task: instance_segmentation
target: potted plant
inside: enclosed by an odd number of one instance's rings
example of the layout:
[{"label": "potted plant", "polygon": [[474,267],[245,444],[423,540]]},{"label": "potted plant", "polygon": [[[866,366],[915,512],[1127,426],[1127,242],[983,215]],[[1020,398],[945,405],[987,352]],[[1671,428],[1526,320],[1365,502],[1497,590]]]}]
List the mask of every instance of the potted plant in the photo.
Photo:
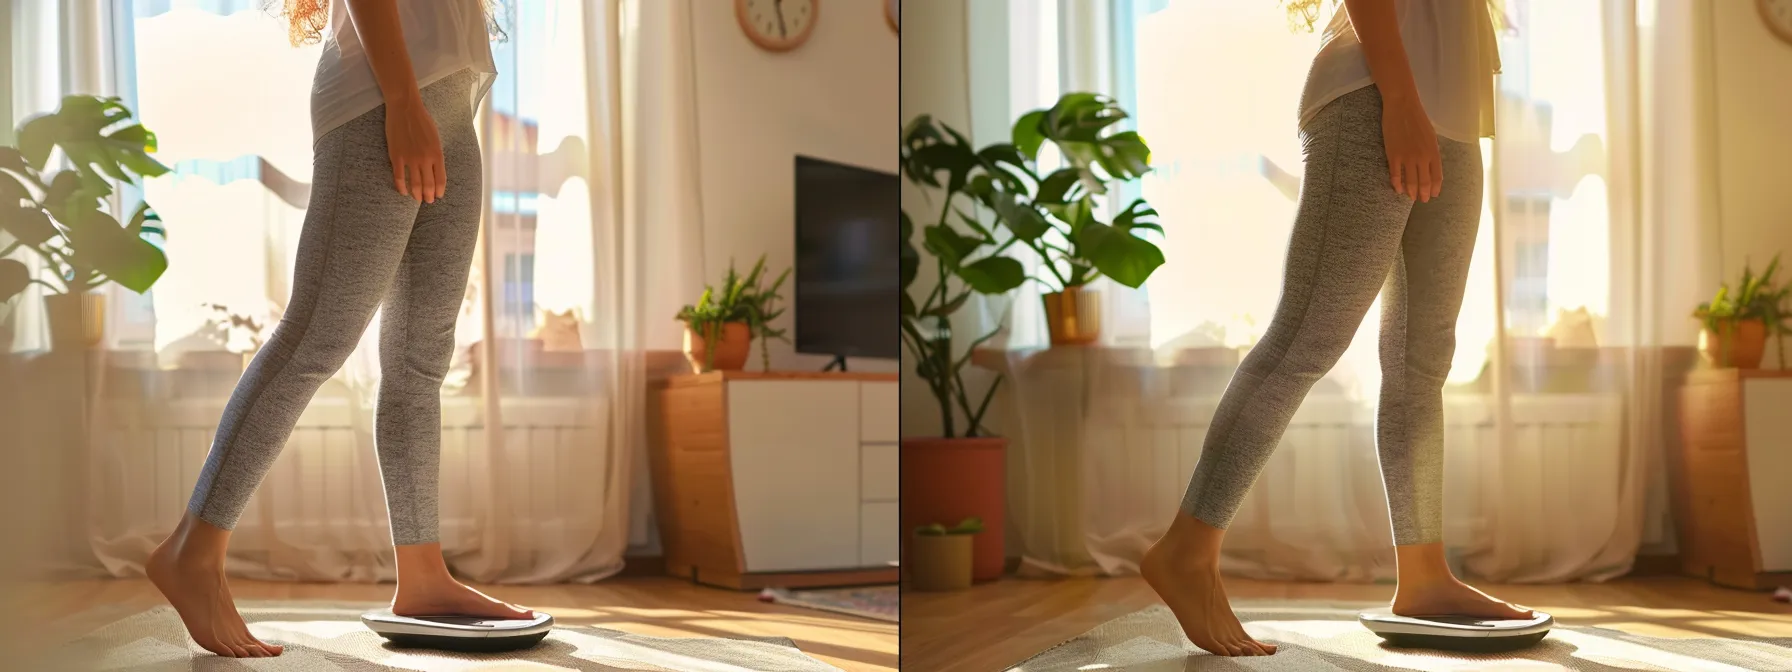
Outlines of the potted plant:
[{"label": "potted plant", "polygon": [[259,321],[253,316],[232,312],[229,306],[213,303],[203,304],[212,311],[214,317],[208,318],[206,326],[225,351],[240,354],[242,369],[246,371],[259,349],[264,343],[262,333],[267,324],[265,317]]},{"label": "potted plant", "polygon": [[685,355],[695,373],[717,370],[742,370],[749,354],[752,340],[756,337],[761,340],[763,367],[769,371],[769,351],[765,349],[770,339],[787,340],[784,329],[773,329],[769,323],[785,311],[775,305],[783,299],[779,291],[791,272],[788,268],[768,285],[763,285],[765,258],[763,254],[747,276],[738,275],[732,262],[719,288],[707,286],[696,304],[684,306],[675,318],[685,323]]},{"label": "potted plant", "polygon": [[[1146,230],[1162,234],[1156,211],[1140,198],[1115,211],[1111,221],[1102,221],[1102,199],[1111,198],[1108,181],[1133,181],[1149,171],[1150,149],[1135,131],[1112,132],[1115,126],[1129,116],[1110,99],[1092,93],[1069,93],[1050,108],[1030,111],[1013,124],[1012,142],[991,145],[973,155],[990,166],[983,174],[967,178],[962,190],[990,212],[1009,237],[1002,244],[1016,244],[1030,249],[1040,259],[1040,273],[1033,278],[1049,290],[1042,296],[1052,345],[1081,345],[1095,342],[1100,336],[1100,296],[1088,286],[1104,276],[1130,288],[1139,288],[1165,259],[1159,247],[1139,235]],[[917,151],[914,160],[926,168],[949,169],[965,161],[966,152]],[[1039,151],[1049,141],[1065,165],[1042,176]]]},{"label": "potted plant", "polygon": [[923,591],[944,591],[965,589],[972,583],[973,537],[985,530],[982,521],[970,516],[951,528],[935,523],[915,528],[911,540],[911,560],[908,566],[909,577],[904,585]]},{"label": "potted plant", "polygon": [[[997,334],[995,330],[960,341],[951,317],[976,294],[1002,294],[1019,287],[1026,277],[1019,260],[1000,254],[1007,246],[996,238],[995,227],[983,225],[958,208],[977,206],[977,201],[967,190],[969,184],[1012,178],[998,164],[1019,155],[996,148],[979,154],[958,132],[923,115],[908,123],[902,135],[901,161],[903,176],[913,184],[943,192],[937,203],[938,218],[920,230],[921,248],[915,247],[916,225],[906,212],[900,215],[900,338],[919,378],[938,406],[941,432],[938,436],[903,438],[900,448],[902,474],[901,523],[906,530],[934,521],[978,517],[990,530],[973,536],[975,580],[997,579],[1003,571],[1002,521],[1004,501],[1006,439],[991,435],[981,424],[1002,378],[996,376],[979,395],[964,379],[973,349]],[[919,283],[923,250],[933,260],[929,282]]]},{"label": "potted plant", "polygon": [[[1733,297],[1729,283],[1722,284],[1713,300],[1699,304],[1692,316],[1702,321],[1701,352],[1712,365],[1722,368],[1758,369],[1765,351],[1765,339],[1769,332],[1783,333],[1787,326],[1783,306],[1789,290],[1774,285],[1773,278],[1780,260],[1777,253],[1764,272],[1757,276],[1746,263]],[[1784,361],[1782,341],[1781,352],[1782,366]]]},{"label": "potted plant", "polygon": [[[41,257],[52,281],[33,276],[32,269],[16,259],[0,258],[0,301],[8,300],[34,283],[46,288],[45,307],[54,346],[96,347],[103,333],[104,297],[90,291],[110,281],[140,293],[149,289],[167,268],[166,256],[150,239],[165,236],[160,220],[145,202],[137,207],[128,224],[121,225],[107,210],[105,201],[114,191],[107,178],[126,184],[167,173],[169,169],[147,155],[156,149],[155,135],[139,124],[127,124],[133,115],[118,99],[76,95],[64,98],[58,112],[28,119],[18,130],[18,147],[0,147],[0,228],[13,238],[0,251],[1,258],[25,248]],[[49,173],[50,156],[57,146],[73,168]]]}]

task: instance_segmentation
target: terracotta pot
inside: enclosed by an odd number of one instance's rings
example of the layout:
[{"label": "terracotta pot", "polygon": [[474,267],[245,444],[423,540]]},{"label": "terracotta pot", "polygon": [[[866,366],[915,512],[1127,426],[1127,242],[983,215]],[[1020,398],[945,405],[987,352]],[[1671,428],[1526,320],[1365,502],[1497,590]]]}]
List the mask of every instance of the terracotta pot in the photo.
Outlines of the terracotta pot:
[{"label": "terracotta pot", "polygon": [[910,532],[910,562],[904,566],[909,570],[903,586],[923,591],[947,591],[967,588],[972,584],[973,536],[964,534],[928,535],[915,534]]},{"label": "terracotta pot", "polygon": [[1096,342],[1100,338],[1101,322],[1100,293],[1082,286],[1073,286],[1063,291],[1042,295],[1051,343],[1053,346],[1066,345],[1087,345]]},{"label": "terracotta pot", "polygon": [[707,370],[739,371],[743,369],[750,353],[751,341],[751,331],[745,322],[732,322],[721,325],[720,342],[716,347],[711,368],[705,369],[706,352],[709,346],[703,334],[687,325],[685,329],[684,351],[694,373],[702,373]]},{"label": "terracotta pot", "polygon": [[105,297],[101,294],[89,292],[76,295],[68,294],[49,295],[44,297],[46,315],[50,329],[52,349],[92,349],[98,347],[103,339],[105,311]]},{"label": "terracotta pot", "polygon": [[1721,368],[1758,369],[1764,356],[1766,344],[1766,324],[1761,319],[1736,321],[1730,320],[1719,322],[1717,332],[1706,328],[1701,334],[1700,351],[1711,365]]},{"label": "terracotta pot", "polygon": [[[935,523],[951,526],[968,517],[978,517],[983,521],[985,530],[973,536],[972,578],[979,582],[999,579],[1004,569],[1006,439],[998,437],[961,438],[905,438],[900,445],[901,462],[900,523],[906,534],[919,527]],[[915,559],[905,551],[904,566]],[[904,541],[912,541],[905,533]]]}]

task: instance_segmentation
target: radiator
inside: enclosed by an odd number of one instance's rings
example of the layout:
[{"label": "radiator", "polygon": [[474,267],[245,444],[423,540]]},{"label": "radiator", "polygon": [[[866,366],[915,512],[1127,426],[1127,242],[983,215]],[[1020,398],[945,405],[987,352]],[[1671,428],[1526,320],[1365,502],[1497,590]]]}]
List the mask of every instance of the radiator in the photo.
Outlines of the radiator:
[{"label": "radiator", "polygon": [[[607,400],[590,398],[518,399],[503,403],[504,452],[495,462],[489,454],[479,398],[443,398],[440,519],[444,551],[466,550],[480,545],[480,520],[494,492],[503,493],[509,508],[500,514],[514,530],[510,543],[520,550],[561,547],[569,535],[587,539],[598,534],[609,476],[602,447],[609,443]],[[389,549],[390,538],[377,459],[372,448],[372,412],[353,408],[351,399],[318,397],[302,415],[292,437],[241,518],[232,545],[249,550],[264,542],[258,532],[265,520],[277,525],[282,544],[326,546],[344,551]],[[98,438],[96,448],[117,471],[104,480],[113,487],[96,488],[95,506],[112,508],[111,520],[123,520],[127,531],[170,529],[183,512],[208,451],[225,403],[221,399],[172,402],[141,414],[122,413]],[[651,510],[636,506],[631,515],[631,545],[645,545]]]},{"label": "radiator", "polygon": [[[1615,395],[1517,395],[1511,401],[1512,442],[1500,451],[1493,397],[1475,395],[1446,396],[1445,535],[1451,540],[1494,540],[1540,558],[1551,549],[1589,547],[1561,541],[1608,537],[1619,523],[1623,419],[1621,398]],[[1386,521],[1386,506],[1374,444],[1374,407],[1348,398],[1314,396],[1302,406],[1231,528],[1242,532],[1273,518],[1277,537],[1318,539],[1362,526],[1368,520]],[[1164,512],[1177,508],[1196,465],[1218,397],[1109,400],[1090,409],[1081,461],[1088,529],[1097,536],[1164,522]],[[1228,547],[1248,547],[1255,542],[1249,534],[1227,535]],[[1507,522],[1547,520],[1549,524],[1498,525],[1502,517]],[[1334,508],[1315,509],[1314,502],[1338,503]],[[1384,522],[1377,533],[1392,540]]]}]

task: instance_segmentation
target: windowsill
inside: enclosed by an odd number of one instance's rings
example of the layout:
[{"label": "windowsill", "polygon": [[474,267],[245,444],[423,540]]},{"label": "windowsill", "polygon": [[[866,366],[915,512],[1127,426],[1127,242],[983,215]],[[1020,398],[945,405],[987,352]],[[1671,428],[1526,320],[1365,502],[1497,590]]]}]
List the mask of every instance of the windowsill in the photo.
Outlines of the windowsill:
[{"label": "windowsill", "polygon": [[[978,348],[971,353],[972,365],[1003,375],[1085,371],[1096,365],[1124,375],[1128,372],[1160,372],[1196,389],[1223,388],[1249,349],[1209,347],[1164,350],[1096,345],[1014,349]],[[1615,346],[1588,348],[1547,347],[1539,348],[1515,344],[1508,354],[1513,360],[1507,380],[1515,393],[1540,394],[1582,394],[1625,390],[1635,349]],[[1665,381],[1677,381],[1699,366],[1697,349],[1687,346],[1670,346],[1650,349],[1659,353],[1659,371]],[[1492,394],[1493,370],[1489,364],[1475,380],[1446,386],[1445,394]],[[1314,392],[1322,394],[1326,387],[1323,380]]]},{"label": "windowsill", "polygon": [[[0,367],[21,380],[80,381],[84,371],[92,390],[109,399],[211,400],[228,398],[250,361],[245,354],[225,351],[192,351],[182,354],[173,367],[161,367],[154,352],[143,350],[95,350],[83,351],[27,351],[0,355]],[[500,349],[497,382],[504,397],[605,397],[610,378],[606,372],[617,353],[608,349],[558,352]],[[631,356],[639,357],[645,384],[690,372],[682,351],[674,350],[646,350]],[[445,390],[444,397],[477,397],[481,392],[483,380],[476,355],[470,369],[464,364],[449,375],[464,381]],[[340,396],[351,390],[340,374],[327,380],[318,397]]]}]

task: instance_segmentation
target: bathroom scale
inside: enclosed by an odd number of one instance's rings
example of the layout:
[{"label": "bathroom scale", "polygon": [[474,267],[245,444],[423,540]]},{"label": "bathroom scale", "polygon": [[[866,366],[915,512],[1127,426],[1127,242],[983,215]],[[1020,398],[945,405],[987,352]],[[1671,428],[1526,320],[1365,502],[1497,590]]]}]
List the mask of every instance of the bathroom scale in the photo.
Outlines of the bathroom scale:
[{"label": "bathroom scale", "polygon": [[394,614],[389,607],[362,614],[362,622],[370,629],[398,646],[432,648],[465,651],[506,651],[531,647],[542,641],[553,627],[554,620],[551,615],[536,610],[533,618],[512,620],[482,617],[450,616],[407,617]]},{"label": "bathroom scale", "polygon": [[1434,616],[1412,617],[1393,614],[1389,607],[1360,612],[1359,622],[1393,646],[1474,651],[1502,651],[1529,647],[1541,641],[1553,626],[1553,617],[1546,613],[1534,611],[1534,617],[1526,619],[1495,619],[1460,616]]}]

